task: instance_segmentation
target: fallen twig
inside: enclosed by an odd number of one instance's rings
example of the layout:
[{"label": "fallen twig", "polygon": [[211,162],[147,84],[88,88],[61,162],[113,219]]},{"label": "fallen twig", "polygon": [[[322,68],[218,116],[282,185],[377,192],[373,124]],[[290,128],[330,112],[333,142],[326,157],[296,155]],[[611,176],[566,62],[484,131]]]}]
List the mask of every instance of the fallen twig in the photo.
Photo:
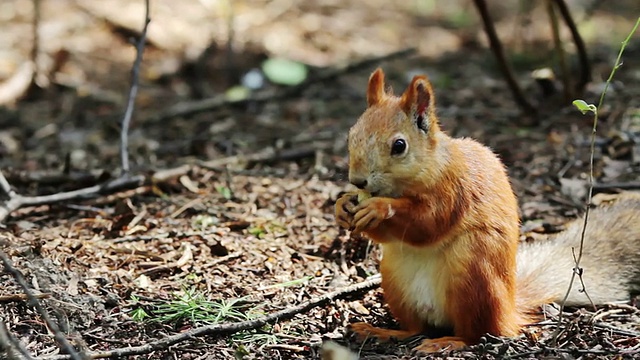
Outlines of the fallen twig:
[{"label": "fallen twig", "polygon": [[228,99],[226,96],[222,95],[207,99],[195,101],[179,103],[164,111],[153,116],[150,121],[159,121],[180,116],[188,116],[207,111],[211,111],[224,106],[238,106],[250,103],[263,103],[300,95],[302,91],[311,85],[333,79],[343,74],[347,73],[375,64],[379,62],[407,56],[415,53],[415,49],[411,48],[381,56],[370,58],[347,64],[341,67],[335,67],[326,69],[320,72],[315,76],[311,76],[304,82],[296,86],[280,88],[274,91],[261,91],[243,99]]},{"label": "fallen twig", "polygon": [[0,223],[12,212],[20,208],[28,206],[35,206],[55,203],[72,200],[97,196],[101,194],[117,190],[140,186],[144,183],[145,177],[141,175],[131,177],[127,176],[116,179],[97,185],[76,190],[47,195],[33,196],[26,196],[20,195],[12,191],[8,183],[0,171],[0,186],[4,192],[8,195],[9,199],[0,206]]},{"label": "fallen twig", "polygon": [[37,183],[38,187],[47,186],[56,186],[74,184],[94,184],[99,183],[103,179],[109,176],[108,172],[101,170],[96,171],[78,172],[67,173],[56,171],[29,171],[13,172],[6,174],[6,180],[15,185],[18,184],[24,184]]},{"label": "fallen twig", "polygon": [[143,175],[131,176],[125,176],[115,179],[106,181],[100,184],[88,187],[70,191],[47,195],[35,196],[24,196],[19,194],[12,190],[10,185],[0,169],[0,191],[5,193],[8,199],[3,203],[0,204],[0,223],[9,216],[10,213],[23,207],[44,205],[73,200],[90,198],[120,190],[135,188],[143,185],[146,183],[156,183],[185,174],[194,167],[186,164],[175,168],[159,170],[155,172],[147,177]]},{"label": "fallen twig", "polygon": [[[26,294],[22,293],[23,294],[20,294],[0,295],[0,303],[7,303],[28,300],[28,298]],[[52,295],[48,293],[43,293],[41,294],[33,294],[34,298],[41,299],[48,298]]]},{"label": "fallen twig", "polygon": [[81,352],[76,351],[72,345],[68,341],[55,322],[50,317],[46,310],[42,306],[35,295],[34,295],[24,277],[20,271],[14,267],[12,263],[6,254],[0,250],[0,260],[4,266],[4,271],[11,275],[22,289],[26,295],[29,301],[29,305],[35,308],[47,325],[49,329],[54,335],[54,337],[63,350],[68,353],[67,358],[75,360],[82,360],[86,358]]},{"label": "fallen twig", "polygon": [[31,355],[24,347],[9,331],[5,324],[4,319],[0,319],[0,349],[4,349],[5,353],[9,360],[20,360],[24,359],[31,360],[34,358]]},{"label": "fallen twig", "polygon": [[[373,276],[367,280],[315,298],[292,307],[284,309],[256,319],[234,323],[228,323],[208,325],[196,328],[177,334],[169,336],[163,338],[140,346],[120,348],[108,351],[87,354],[90,359],[104,358],[137,355],[144,354],[163,349],[180,342],[197,337],[206,335],[215,336],[260,328],[268,323],[287,319],[291,318],[297,314],[304,312],[340,297],[355,293],[372,289],[380,285],[380,276]],[[57,355],[41,358],[44,360],[63,360],[70,359],[70,355]]]}]

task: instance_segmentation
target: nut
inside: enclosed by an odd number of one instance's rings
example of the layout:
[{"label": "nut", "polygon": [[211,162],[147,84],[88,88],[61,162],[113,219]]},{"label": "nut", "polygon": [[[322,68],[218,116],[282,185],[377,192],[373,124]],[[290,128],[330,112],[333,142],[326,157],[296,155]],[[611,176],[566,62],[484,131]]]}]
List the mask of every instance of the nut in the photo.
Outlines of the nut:
[{"label": "nut", "polygon": [[358,193],[357,199],[358,203],[359,203],[363,201],[372,197],[371,194],[365,191],[361,191],[359,192]]}]

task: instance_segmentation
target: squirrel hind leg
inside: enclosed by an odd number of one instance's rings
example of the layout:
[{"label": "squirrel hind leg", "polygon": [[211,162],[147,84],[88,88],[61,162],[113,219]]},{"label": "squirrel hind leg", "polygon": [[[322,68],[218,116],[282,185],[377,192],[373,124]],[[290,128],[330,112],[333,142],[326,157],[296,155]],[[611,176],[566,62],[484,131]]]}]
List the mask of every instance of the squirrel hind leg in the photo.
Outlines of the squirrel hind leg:
[{"label": "squirrel hind leg", "polygon": [[403,340],[408,338],[419,334],[420,332],[405,330],[397,330],[387,329],[375,327],[367,323],[361,322],[357,323],[349,324],[349,330],[357,335],[358,338],[361,342],[369,338],[375,338],[379,341],[386,342],[394,338],[394,339]]},{"label": "squirrel hind leg", "polygon": [[449,351],[454,350],[458,350],[463,348],[467,346],[466,342],[461,337],[451,336],[423,340],[420,345],[417,346],[412,350],[417,353],[434,353],[443,350]]}]

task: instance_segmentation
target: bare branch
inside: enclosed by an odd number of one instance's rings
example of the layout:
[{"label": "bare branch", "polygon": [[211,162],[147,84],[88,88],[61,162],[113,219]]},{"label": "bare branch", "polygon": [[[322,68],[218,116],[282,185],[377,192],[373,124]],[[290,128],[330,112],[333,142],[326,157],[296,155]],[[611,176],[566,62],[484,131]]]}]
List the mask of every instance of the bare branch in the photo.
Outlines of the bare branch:
[{"label": "bare branch", "polygon": [[475,5],[479,12],[490,44],[490,47],[494,54],[501,70],[516,102],[524,112],[535,114],[537,113],[537,109],[529,103],[515,78],[513,71],[507,60],[501,43],[498,37],[491,18],[484,0],[474,0]]},{"label": "bare branch", "polygon": [[1,190],[10,198],[11,198],[17,195],[11,188],[11,186],[0,169],[0,190]]},{"label": "bare branch", "polygon": [[[0,303],[5,303],[23,301],[27,300],[28,298],[26,294],[22,293],[23,294],[20,294],[0,295]],[[41,294],[34,294],[34,298],[41,299],[48,298],[52,295],[48,293],[43,293]]]},{"label": "bare branch", "polygon": [[552,30],[554,45],[558,58],[559,65],[563,87],[564,102],[571,102],[573,90],[571,87],[571,82],[569,70],[560,34],[558,20],[554,6],[554,2],[551,0],[546,0],[546,7]]},{"label": "bare branch", "polygon": [[0,250],[0,260],[4,266],[4,271],[10,274],[15,279],[26,295],[29,300],[29,305],[35,308],[47,325],[47,326],[54,335],[54,337],[58,343],[67,354],[67,358],[75,360],[82,360],[86,357],[77,352],[74,348],[68,341],[55,322],[50,317],[46,310],[42,306],[37,298],[31,290],[23,275],[19,270],[15,268],[6,254]]},{"label": "bare branch", "polygon": [[21,360],[23,359],[32,360],[33,358],[29,352],[24,347],[9,331],[5,324],[4,319],[0,319],[0,349],[4,349],[9,360]]},{"label": "bare branch", "polygon": [[[344,296],[372,289],[378,287],[380,283],[380,276],[372,276],[367,280],[318,297],[289,308],[284,309],[256,319],[235,323],[228,323],[208,325],[192,329],[179,334],[172,335],[141,346],[120,348],[109,351],[88,354],[90,359],[118,357],[145,354],[155,351],[167,348],[177,343],[201,336],[217,336],[249,330],[257,329],[269,323],[289,319],[298,314],[319,306],[325,303]],[[63,360],[70,359],[69,355],[58,355],[44,358],[47,360]]]},{"label": "bare branch", "polygon": [[32,0],[34,13],[33,12],[32,27],[32,40],[33,42],[30,55],[34,68],[34,81],[40,73],[40,68],[38,64],[38,57],[40,46],[39,27],[41,15],[41,0]]},{"label": "bare branch", "polygon": [[139,77],[139,70],[141,65],[145,44],[148,26],[151,20],[149,16],[150,7],[149,0],[145,0],[145,21],[142,32],[136,44],[136,57],[131,72],[131,85],[128,97],[128,101],[123,120],[122,119],[121,138],[121,147],[120,151],[121,157],[121,162],[123,174],[127,174],[130,169],[128,151],[128,133],[133,112],[135,105],[135,101],[138,89]]},{"label": "bare branch", "polygon": [[[139,175],[131,177],[123,177],[97,185],[76,190],[47,195],[35,196],[23,196],[15,193],[4,203],[0,205],[0,222],[4,220],[10,213],[22,207],[29,206],[35,206],[48,204],[97,196],[104,193],[139,186],[143,184],[145,180],[145,176]],[[5,187],[2,184],[3,177],[0,172],[0,186]]]},{"label": "bare branch", "polygon": [[106,181],[100,184],[71,191],[39,196],[23,196],[13,191],[0,170],[0,190],[8,195],[8,200],[0,204],[0,223],[9,216],[11,212],[27,206],[36,206],[81,199],[91,198],[121,190],[135,188],[151,182],[161,182],[181,175],[189,171],[193,167],[188,165],[184,165],[170,169],[159,170],[147,177],[143,175],[131,176],[125,176],[115,179]]},{"label": "bare branch", "polygon": [[571,33],[574,42],[578,51],[580,65],[581,67],[580,77],[575,90],[580,93],[591,79],[591,70],[586,48],[585,44],[581,36],[573,19],[566,3],[564,0],[554,0],[564,21]]}]

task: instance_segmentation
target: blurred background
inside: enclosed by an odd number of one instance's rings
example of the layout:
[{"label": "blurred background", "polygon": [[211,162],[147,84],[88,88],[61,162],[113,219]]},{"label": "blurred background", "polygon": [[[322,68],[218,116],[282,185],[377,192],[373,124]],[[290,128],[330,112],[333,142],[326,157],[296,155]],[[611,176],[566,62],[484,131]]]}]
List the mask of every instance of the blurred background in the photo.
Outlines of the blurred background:
[{"label": "blurred background", "polygon": [[[145,168],[198,159],[207,160],[254,152],[267,147],[295,148],[294,143],[329,140],[334,143],[320,147],[334,156],[308,162],[306,167],[338,162],[338,169],[344,169],[345,148],[342,140],[348,128],[363,109],[366,79],[375,66],[383,66],[398,93],[416,72],[428,73],[435,84],[443,120],[453,134],[483,137],[493,123],[514,126],[524,123],[490,51],[478,12],[471,1],[456,0],[368,1],[340,0],[306,1],[282,0],[151,0],[151,18],[140,76],[141,85],[131,132],[131,148],[134,167]],[[144,17],[144,1],[106,0],[3,0],[0,9],[0,166],[29,170],[70,168],[74,169],[117,168],[119,122],[125,108],[135,50],[131,40],[140,36]],[[547,1],[489,1],[488,8],[518,80],[532,100],[555,112],[567,103],[550,107],[532,78],[530,72],[544,67],[559,71]],[[638,0],[569,0],[568,5],[592,60],[592,99],[601,90],[621,43],[640,12]],[[313,81],[315,75],[369,58],[379,57],[413,47],[416,53],[345,70],[327,81]],[[237,106],[226,104],[195,113],[171,115],[175,107],[208,98],[249,100]],[[560,21],[559,32],[572,74],[578,76],[576,50],[567,27]],[[302,83],[309,84],[300,91],[252,102],[254,93],[267,94]],[[638,72],[626,64],[622,70],[637,81]],[[628,47],[629,58],[637,46],[637,40]],[[517,160],[507,152],[508,163]],[[323,173],[335,174],[331,167]]]}]

